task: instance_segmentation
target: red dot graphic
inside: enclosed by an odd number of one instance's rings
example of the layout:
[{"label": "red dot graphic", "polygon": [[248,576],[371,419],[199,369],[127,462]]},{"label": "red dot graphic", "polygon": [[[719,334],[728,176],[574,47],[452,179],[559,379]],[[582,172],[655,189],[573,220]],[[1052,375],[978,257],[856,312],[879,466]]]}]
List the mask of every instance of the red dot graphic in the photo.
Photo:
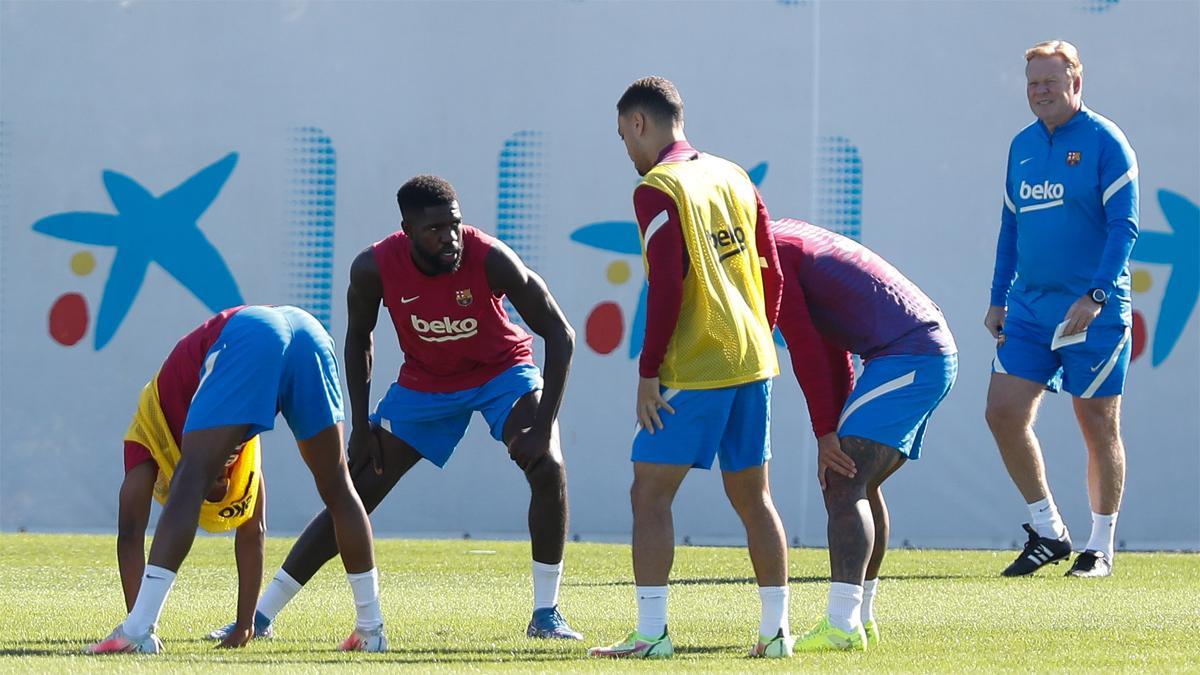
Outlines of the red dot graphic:
[{"label": "red dot graphic", "polygon": [[89,318],[86,299],[78,293],[66,293],[59,297],[51,307],[49,315],[49,333],[54,340],[65,346],[71,346],[79,342],[83,337],[87,330]]},{"label": "red dot graphic", "polygon": [[585,338],[588,345],[596,352],[602,354],[609,354],[618,347],[623,335],[623,318],[620,307],[616,303],[610,302],[603,302],[596,306],[587,317],[585,328]]},{"label": "red dot graphic", "polygon": [[1135,310],[1133,313],[1132,338],[1133,342],[1131,360],[1136,360],[1143,354],[1146,344],[1147,334],[1144,316],[1140,311]]}]

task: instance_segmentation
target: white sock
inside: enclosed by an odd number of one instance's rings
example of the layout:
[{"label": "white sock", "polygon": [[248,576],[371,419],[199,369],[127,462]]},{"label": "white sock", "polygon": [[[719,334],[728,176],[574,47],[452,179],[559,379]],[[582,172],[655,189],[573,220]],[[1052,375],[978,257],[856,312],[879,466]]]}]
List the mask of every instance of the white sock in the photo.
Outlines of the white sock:
[{"label": "white sock", "polygon": [[828,599],[828,615],[830,623],[837,628],[849,632],[854,632],[861,623],[860,613],[863,600],[863,587],[858,585],[838,582],[833,582],[830,587]]},{"label": "white sock", "polygon": [[532,571],[534,598],[534,610],[553,607],[558,604],[559,589],[563,571],[563,561],[556,564],[546,564],[533,560],[532,565]]},{"label": "white sock", "polygon": [[377,569],[373,568],[367,572],[352,574],[348,573],[347,578],[351,586],[357,613],[356,620],[356,629],[371,631],[380,627],[383,623],[379,601],[379,586]]},{"label": "white sock", "polygon": [[784,637],[789,635],[788,609],[789,593],[789,587],[785,585],[777,587],[758,587],[761,604],[761,614],[759,632],[761,638],[770,639],[775,638],[782,628]]},{"label": "white sock", "polygon": [[176,577],[176,573],[156,565],[146,565],[140,588],[132,610],[123,624],[125,635],[136,637],[148,634],[158,621],[164,605]]},{"label": "white sock", "polygon": [[863,587],[863,598],[860,613],[861,620],[864,624],[868,621],[874,621],[875,617],[874,612],[874,602],[876,595],[879,582],[878,578],[865,580]]},{"label": "white sock", "polygon": [[1105,515],[1092,512],[1092,529],[1090,538],[1085,550],[1101,551],[1112,562],[1114,552],[1115,527],[1118,514],[1115,512],[1109,515]]},{"label": "white sock", "polygon": [[666,629],[667,623],[667,610],[668,586],[637,586],[636,591],[638,607],[638,632],[644,636],[654,638],[661,636]]},{"label": "white sock", "polygon": [[281,568],[280,568],[258,601],[256,610],[272,621],[277,615],[303,587],[301,583],[297,581]]},{"label": "white sock", "polygon": [[1055,539],[1062,539],[1067,535],[1067,530],[1054,502],[1053,497],[1049,495],[1045,498],[1027,505],[1031,518],[1033,528],[1040,536]]}]

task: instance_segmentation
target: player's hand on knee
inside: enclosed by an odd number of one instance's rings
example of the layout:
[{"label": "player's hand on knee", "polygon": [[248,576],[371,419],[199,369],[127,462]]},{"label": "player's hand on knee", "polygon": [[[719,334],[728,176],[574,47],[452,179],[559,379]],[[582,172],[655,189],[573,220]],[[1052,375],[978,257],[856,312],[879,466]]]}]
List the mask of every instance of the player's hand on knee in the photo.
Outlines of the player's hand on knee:
[{"label": "player's hand on knee", "polygon": [[219,648],[237,648],[244,647],[252,638],[254,633],[254,629],[252,625],[241,626],[240,624],[235,626],[230,632],[217,646]]},{"label": "player's hand on knee", "polygon": [[818,448],[817,457],[817,473],[818,481],[822,490],[826,490],[826,470],[830,469],[848,478],[854,478],[856,474],[856,466],[852,458],[842,450],[840,440],[836,433],[830,433],[818,438],[817,443]]},{"label": "player's hand on knee", "polygon": [[551,432],[538,432],[531,428],[518,429],[507,445],[510,456],[522,471],[528,472],[541,459],[549,453],[551,438]]},{"label": "player's hand on knee", "polygon": [[380,440],[378,434],[378,430],[371,425],[356,425],[351,432],[348,451],[349,459],[349,470],[352,475],[356,475],[361,468],[369,464],[376,475],[383,475],[384,467]]},{"label": "player's hand on knee", "polygon": [[675,412],[671,406],[661,397],[659,378],[640,378],[637,397],[637,415],[639,423],[649,433],[653,435],[656,430],[661,430],[664,426],[659,413],[660,408],[671,414]]}]

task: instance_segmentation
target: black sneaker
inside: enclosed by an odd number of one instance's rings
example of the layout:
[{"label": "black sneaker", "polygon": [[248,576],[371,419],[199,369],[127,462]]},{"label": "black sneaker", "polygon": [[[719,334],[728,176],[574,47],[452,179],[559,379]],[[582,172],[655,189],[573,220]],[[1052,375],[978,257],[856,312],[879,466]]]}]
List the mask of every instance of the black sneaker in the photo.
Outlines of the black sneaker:
[{"label": "black sneaker", "polygon": [[1008,577],[1029,575],[1046,565],[1052,563],[1056,564],[1060,561],[1068,558],[1072,550],[1069,535],[1065,534],[1062,539],[1054,539],[1041,536],[1027,523],[1022,526],[1030,535],[1022,553],[1002,572],[1002,576]]},{"label": "black sneaker", "polygon": [[1106,577],[1112,575],[1112,566],[1111,559],[1102,552],[1091,550],[1086,550],[1077,556],[1066,576],[1086,578],[1093,578]]}]

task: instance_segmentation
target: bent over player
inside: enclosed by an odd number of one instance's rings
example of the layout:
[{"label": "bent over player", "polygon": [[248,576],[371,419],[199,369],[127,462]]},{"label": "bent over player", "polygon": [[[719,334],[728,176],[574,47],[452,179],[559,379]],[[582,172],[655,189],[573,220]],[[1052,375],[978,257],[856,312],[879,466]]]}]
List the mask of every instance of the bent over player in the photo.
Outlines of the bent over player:
[{"label": "bent over player", "polygon": [[[573,352],[575,334],[542,280],[505,244],[463,223],[455,189],[442,178],[424,175],[409,179],[397,193],[403,228],[369,247],[352,264],[348,294],[348,323],[345,354],[352,423],[350,443],[351,469],[357,489],[368,511],[373,510],[407,471],[423,458],[443,468],[462,438],[474,412],[481,412],[494,438],[506,445],[513,461],[524,473],[531,490],[528,518],[531,539],[534,610],[526,631],[529,637],[579,639],[583,636],[571,629],[557,609],[567,525],[566,477],[556,420]],[[339,548],[328,512],[322,512],[307,526],[260,600],[258,622],[269,622]],[[405,357],[399,377],[368,417],[374,332],[381,303],[387,307]],[[510,321],[502,303],[505,295],[530,328],[545,339],[545,380],[532,360],[531,336]]]},{"label": "bent over player", "polygon": [[[351,483],[343,451],[341,392],[332,338],[311,315],[295,307],[248,306],[223,311],[184,337],[167,363],[182,370],[181,378],[195,378],[195,392],[186,411],[180,446],[180,454],[137,595],[127,617],[108,638],[86,648],[86,653],[161,652],[162,644],[154,630],[177,573],[193,542],[204,499],[237,449],[262,432],[273,428],[276,415],[282,411],[334,523],[357,610],[356,628],[340,647],[344,650],[383,651],[385,647],[370,524]],[[227,644],[243,644],[251,638],[251,626],[241,625],[224,637]]]},{"label": "bent over player", "polygon": [[[799,220],[779,219],[772,227],[785,280],[778,326],[787,343],[796,376],[804,392],[818,446],[817,475],[828,514],[828,544],[831,572],[827,615],[795,643],[796,652],[864,648],[879,641],[881,635],[874,614],[874,601],[889,534],[889,516],[880,485],[908,459],[918,460],[929,419],[955,382],[957,371],[956,345],[940,309],[915,285],[881,257],[852,240]],[[856,383],[851,355],[859,354],[865,365]]]},{"label": "bent over player", "polygon": [[[145,564],[145,535],[153,499],[165,504],[169,497],[171,480],[181,459],[180,446],[189,405],[199,383],[202,354],[195,343],[186,337],[172,351],[155,377],[143,388],[133,420],[125,436],[124,449],[125,476],[119,492],[117,552],[119,569],[127,611],[131,611],[140,588]],[[199,526],[210,532],[223,532],[236,528],[234,547],[238,574],[238,594],[236,619],[223,634],[221,646],[234,647],[245,644],[252,630],[255,603],[261,586],[265,539],[265,489],[262,477],[259,436],[234,449],[200,506]]]}]

